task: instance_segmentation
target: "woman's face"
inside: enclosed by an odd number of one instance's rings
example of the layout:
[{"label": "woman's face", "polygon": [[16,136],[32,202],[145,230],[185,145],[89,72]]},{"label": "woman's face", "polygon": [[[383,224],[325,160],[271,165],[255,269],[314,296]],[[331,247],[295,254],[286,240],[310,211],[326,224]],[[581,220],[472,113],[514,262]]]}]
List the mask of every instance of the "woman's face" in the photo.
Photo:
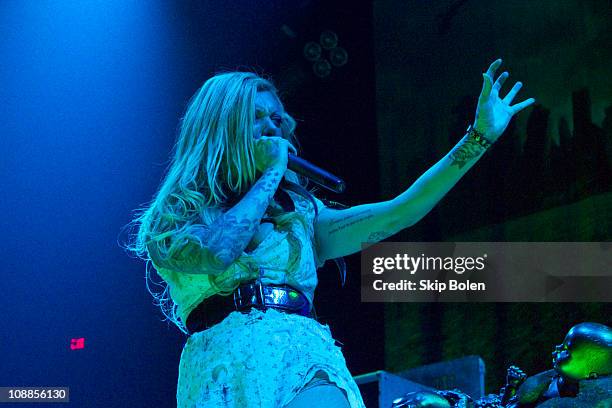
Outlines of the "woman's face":
[{"label": "woman's face", "polygon": [[284,111],[284,108],[275,94],[269,91],[261,91],[256,93],[255,102],[255,114],[253,134],[256,140],[262,136],[273,136],[282,137],[281,124]]}]

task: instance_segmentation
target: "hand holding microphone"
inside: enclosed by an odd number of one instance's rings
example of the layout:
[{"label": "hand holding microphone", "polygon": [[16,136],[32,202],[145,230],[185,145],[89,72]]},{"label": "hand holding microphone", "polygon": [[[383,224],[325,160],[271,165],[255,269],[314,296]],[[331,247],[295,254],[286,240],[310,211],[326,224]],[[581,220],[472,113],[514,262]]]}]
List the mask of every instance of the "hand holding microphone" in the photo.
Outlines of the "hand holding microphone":
[{"label": "hand holding microphone", "polygon": [[254,150],[255,161],[257,170],[261,172],[270,167],[279,166],[283,168],[283,172],[288,166],[288,157],[289,151],[297,152],[294,146],[287,140],[281,137],[275,136],[262,136],[255,141]]},{"label": "hand holding microphone", "polygon": [[269,167],[280,165],[289,169],[307,178],[311,181],[320,186],[336,193],[342,193],[345,189],[345,184],[343,180],[336,176],[305,160],[297,156],[297,151],[293,145],[287,140],[281,137],[273,137],[261,136],[255,144],[255,157],[258,171],[262,171]]}]

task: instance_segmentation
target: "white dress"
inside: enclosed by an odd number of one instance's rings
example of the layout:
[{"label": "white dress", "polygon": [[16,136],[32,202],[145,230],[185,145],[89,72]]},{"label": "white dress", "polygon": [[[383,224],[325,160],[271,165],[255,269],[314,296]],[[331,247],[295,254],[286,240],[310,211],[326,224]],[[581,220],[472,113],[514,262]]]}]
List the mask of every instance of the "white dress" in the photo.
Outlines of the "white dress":
[{"label": "white dress", "polygon": [[[221,322],[203,331],[195,333],[187,339],[181,355],[176,397],[178,408],[212,407],[279,408],[287,404],[313,379],[326,377],[345,392],[351,408],[365,408],[364,403],[356,384],[347,368],[341,349],[337,346],[328,326],[301,315],[283,313],[273,309],[264,311],[253,309],[248,313],[232,312]],[[180,318],[185,323],[189,314],[202,300],[219,292],[214,288],[230,289],[238,283],[259,277],[263,283],[288,284],[303,292],[312,305],[317,282],[316,268],[322,266],[316,258],[316,251],[307,231],[297,219],[286,231],[273,230],[250,255],[245,253],[226,271],[211,281],[211,275],[193,275],[157,268],[158,274],[168,283],[171,297],[177,305]],[[310,229],[314,220],[314,210],[310,202],[290,191],[297,211],[304,212]],[[322,209],[324,204],[316,199],[317,204]]]}]

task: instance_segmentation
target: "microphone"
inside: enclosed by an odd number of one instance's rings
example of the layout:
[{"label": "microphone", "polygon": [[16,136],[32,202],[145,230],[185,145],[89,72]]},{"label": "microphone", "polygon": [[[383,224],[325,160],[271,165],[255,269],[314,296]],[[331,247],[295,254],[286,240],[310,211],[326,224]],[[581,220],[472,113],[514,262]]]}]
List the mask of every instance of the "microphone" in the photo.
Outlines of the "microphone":
[{"label": "microphone", "polygon": [[293,171],[307,178],[318,185],[336,193],[340,193],[344,192],[346,186],[344,181],[336,176],[324,170],[305,160],[290,153],[288,155],[288,168]]}]

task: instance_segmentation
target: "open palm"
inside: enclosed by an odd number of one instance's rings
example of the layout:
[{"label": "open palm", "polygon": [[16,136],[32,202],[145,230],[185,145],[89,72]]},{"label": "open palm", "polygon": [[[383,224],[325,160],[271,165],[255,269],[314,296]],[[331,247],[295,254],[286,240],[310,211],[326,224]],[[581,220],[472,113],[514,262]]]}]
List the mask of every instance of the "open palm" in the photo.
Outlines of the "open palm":
[{"label": "open palm", "polygon": [[535,98],[530,98],[514,105],[510,105],[516,95],[522,86],[522,82],[517,82],[503,99],[499,97],[499,92],[503,84],[509,75],[508,72],[504,72],[493,82],[494,76],[496,71],[502,63],[502,59],[496,59],[489,67],[486,73],[483,74],[483,87],[478,102],[474,127],[485,135],[487,139],[493,142],[499,138],[506,128],[512,117],[517,113],[535,102]]}]

